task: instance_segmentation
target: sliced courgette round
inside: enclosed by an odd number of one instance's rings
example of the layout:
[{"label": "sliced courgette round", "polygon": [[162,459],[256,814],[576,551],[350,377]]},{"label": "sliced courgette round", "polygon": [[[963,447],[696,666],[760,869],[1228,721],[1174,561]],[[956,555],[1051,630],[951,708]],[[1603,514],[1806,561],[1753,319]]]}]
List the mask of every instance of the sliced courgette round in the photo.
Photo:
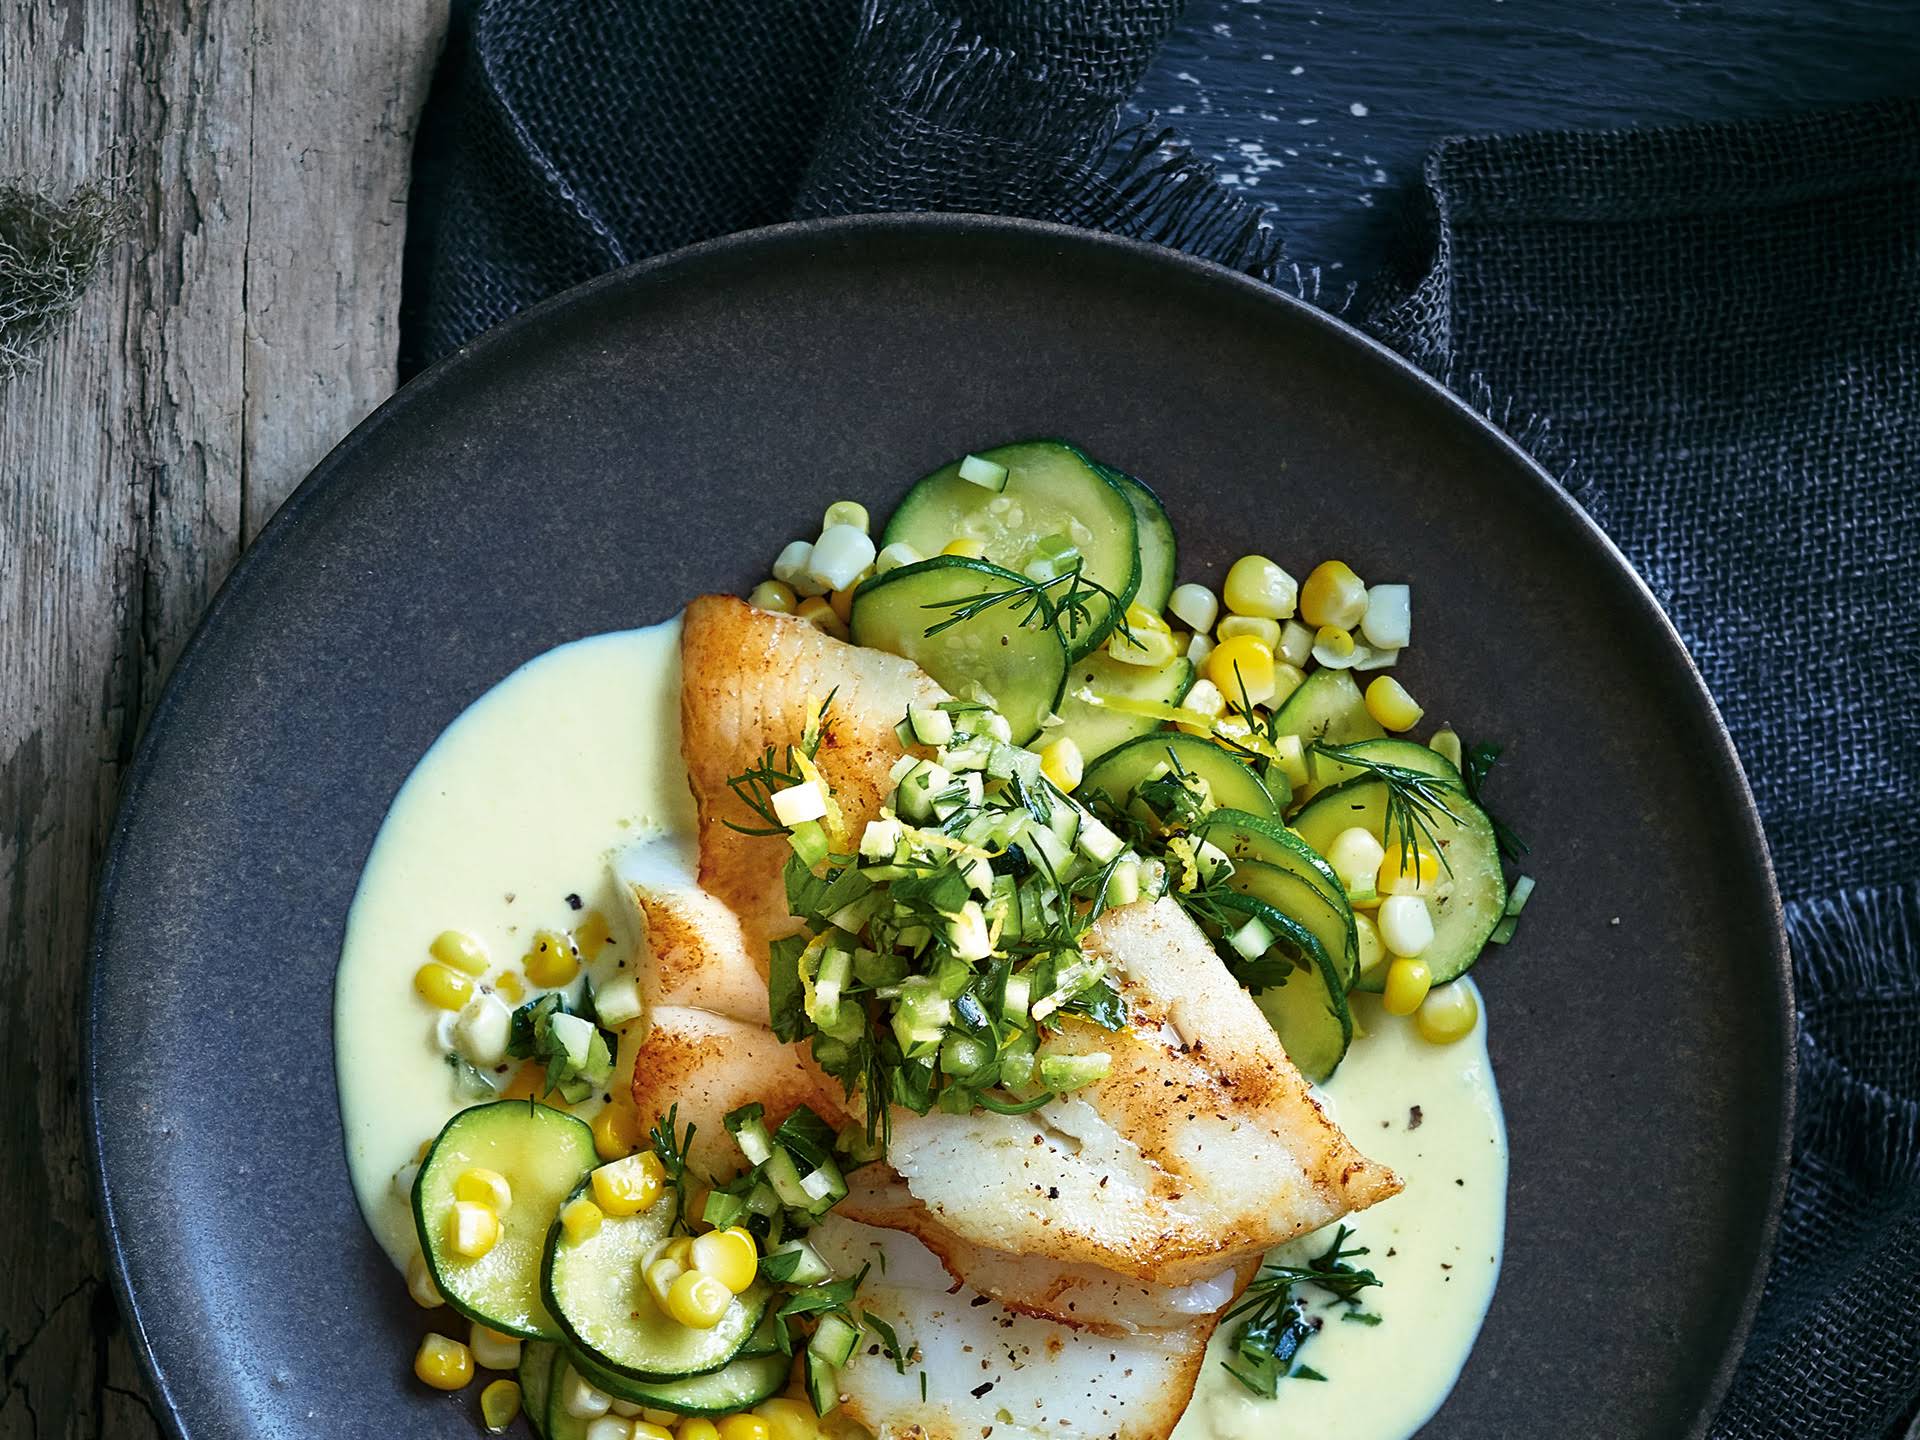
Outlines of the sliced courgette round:
[{"label": "sliced courgette round", "polygon": [[1249,768],[1214,742],[1178,731],[1158,732],[1124,743],[1088,766],[1075,796],[1085,801],[1099,792],[1123,813],[1138,786],[1166,766],[1174,764],[1206,781],[1216,808],[1228,808],[1278,820],[1278,808],[1266,786]]},{"label": "sliced courgette round", "polygon": [[1157,614],[1162,613],[1174,587],[1177,568],[1177,545],[1173,525],[1156,493],[1142,481],[1103,462],[1095,461],[1095,467],[1121,488],[1134,512],[1140,552],[1140,578],[1134,601]]},{"label": "sliced courgette round", "polygon": [[[1134,598],[1140,579],[1140,550],[1133,506],[1124,491],[1072,445],[1042,438],[979,451],[979,457],[1007,468],[1006,484],[997,492],[960,478],[958,460],[917,481],[895,510],[882,537],[882,545],[905,542],[924,555],[937,556],[955,539],[979,540],[989,562],[1022,575],[1039,555],[1039,542],[1058,535],[1075,545],[1084,561],[1083,574],[1117,596],[1120,611]],[[1109,601],[1096,594],[1088,596],[1085,615],[1063,618],[1063,636],[1073,658],[1089,653],[1103,642],[1118,617]]]},{"label": "sliced courgette round", "polygon": [[1269,817],[1231,809],[1218,809],[1207,816],[1201,834],[1235,860],[1250,859],[1296,872],[1331,900],[1346,904],[1345,890],[1330,864],[1298,835],[1281,822]]},{"label": "sliced courgette round", "polygon": [[544,1298],[568,1348],[600,1369],[646,1383],[672,1381],[717,1371],[734,1359],[759,1325],[772,1297],[771,1287],[760,1281],[734,1299],[716,1326],[706,1330],[688,1328],[665,1314],[654,1301],[643,1279],[643,1268],[668,1237],[673,1207],[663,1202],[630,1217],[607,1217],[593,1235],[575,1240],[556,1221],[551,1228],[542,1276]]},{"label": "sliced courgette round", "polygon": [[1253,896],[1234,893],[1217,896],[1220,909],[1259,919],[1276,938],[1264,958],[1291,962],[1284,982],[1251,990],[1254,1001],[1271,1024],[1289,1058],[1311,1083],[1322,1083],[1334,1073],[1352,1041],[1353,1024],[1342,973],[1316,938],[1306,929],[1268,903]]},{"label": "sliced courgette round", "polygon": [[[1351,989],[1359,977],[1359,959],[1357,935],[1351,908],[1344,899],[1332,900],[1299,872],[1252,859],[1239,859],[1226,883],[1235,891],[1265,901],[1312,934],[1334,960],[1344,989]],[[1219,843],[1212,831],[1207,837]]]},{"label": "sliced courgette round", "polygon": [[[542,1299],[541,1270],[549,1230],[563,1200],[598,1162],[590,1127],[563,1111],[532,1101],[512,1100],[480,1105],[459,1112],[445,1126],[420,1167],[413,1191],[413,1209],[423,1255],[435,1282],[453,1310],[494,1329],[523,1338],[556,1340],[561,1334]],[[483,1257],[467,1258],[454,1251],[449,1234],[458,1177],[474,1168],[491,1170],[507,1178],[513,1201],[501,1218],[501,1237]]]},{"label": "sliced courgette round", "polygon": [[[1069,663],[1061,636],[1019,594],[1029,584],[1020,576],[979,560],[943,556],[895,569],[865,582],[853,596],[850,629],[855,643],[910,658],[958,699],[985,698],[1007,720],[1016,744],[1032,738],[1060,701]],[[981,605],[998,594],[1011,598]],[[968,609],[977,610],[968,618],[954,619]]]},{"label": "sliced courgette round", "polygon": [[737,1357],[718,1371],[679,1380],[650,1384],[633,1380],[597,1365],[587,1356],[576,1354],[569,1357],[584,1379],[622,1401],[689,1415],[720,1415],[744,1410],[780,1392],[786,1385],[792,1366],[791,1358],[775,1350],[770,1353]]},{"label": "sliced courgette round", "polygon": [[1315,670],[1286,700],[1273,717],[1273,734],[1298,736],[1306,745],[1320,739],[1339,745],[1384,736],[1385,732],[1366,710],[1360,688],[1349,670]]},{"label": "sliced courgette round", "polygon": [[[1418,742],[1391,737],[1353,742],[1344,746],[1356,756],[1373,762],[1397,765],[1420,773],[1458,781],[1460,772],[1445,757]],[[1308,754],[1307,759],[1310,781],[1304,792],[1305,799],[1367,772],[1364,766],[1349,763],[1315,751]]]},{"label": "sliced courgette round", "polygon": [[[1427,817],[1445,867],[1428,901],[1436,934],[1420,958],[1427,963],[1435,986],[1453,980],[1470,969],[1505,910],[1507,892],[1494,833],[1484,813],[1471,802],[1443,756],[1432,755],[1433,773],[1446,782],[1446,813],[1432,812]],[[1303,839],[1324,855],[1340,832],[1357,825],[1368,830],[1390,850],[1403,842],[1397,825],[1388,835],[1388,783],[1362,775],[1320,793],[1294,817],[1293,826]],[[1359,984],[1363,990],[1383,987],[1386,966],[1380,966]],[[1423,847],[1430,842],[1424,832],[1410,837]]]},{"label": "sliced courgette round", "polygon": [[[1130,665],[1113,659],[1104,651],[1089,655],[1070,665],[1065,694],[1057,710],[1065,724],[1049,736],[1073,738],[1085,760],[1091,761],[1131,739],[1154,732],[1163,723],[1158,715],[1133,713],[1101,702],[1177,705],[1193,685],[1196,673],[1191,661],[1182,656],[1159,668]],[[1091,691],[1094,699],[1081,698],[1081,691]]]}]

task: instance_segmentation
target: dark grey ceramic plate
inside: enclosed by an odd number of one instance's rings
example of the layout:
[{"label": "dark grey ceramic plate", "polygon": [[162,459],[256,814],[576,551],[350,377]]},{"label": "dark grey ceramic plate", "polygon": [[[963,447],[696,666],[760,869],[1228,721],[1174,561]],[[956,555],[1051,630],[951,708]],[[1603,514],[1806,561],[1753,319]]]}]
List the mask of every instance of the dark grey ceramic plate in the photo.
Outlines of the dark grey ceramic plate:
[{"label": "dark grey ceramic plate", "polygon": [[1480,968],[1513,1150],[1508,1251],[1493,1311],[1459,1387],[1426,1433],[1436,1437],[1696,1435],[1730,1370],[1772,1238],[1790,1105],[1789,991],[1777,901],[1743,776],[1701,684],[1653,600],[1606,540],[1545,476],[1467,409],[1350,329],[1243,278],[1139,245],[1005,220],[921,217],[794,226],[730,239],[594,282],[500,329],[411,385],[338,447],[276,518],[213,606],[160,703],[128,786],[103,885],[92,985],[90,1085],[108,1243],[164,1415],[191,1437],[473,1435],[472,1406],[423,1394],[406,1373],[420,1321],[360,1223],[343,1165],[330,1035],[332,973],[359,869],[390,800],[415,761],[462,708],[529,657],[574,637],[660,620],[698,591],[744,589],[841,494],[885,506],[907,480],[964,449],[1039,432],[1069,435],[1160,488],[1180,529],[1183,575],[1210,580],[1250,544],[1303,564],[1328,550],[1417,588],[1418,644],[1404,674],[1433,714],[1510,743],[1499,806],[1532,841],[1540,887],[1515,944]]}]

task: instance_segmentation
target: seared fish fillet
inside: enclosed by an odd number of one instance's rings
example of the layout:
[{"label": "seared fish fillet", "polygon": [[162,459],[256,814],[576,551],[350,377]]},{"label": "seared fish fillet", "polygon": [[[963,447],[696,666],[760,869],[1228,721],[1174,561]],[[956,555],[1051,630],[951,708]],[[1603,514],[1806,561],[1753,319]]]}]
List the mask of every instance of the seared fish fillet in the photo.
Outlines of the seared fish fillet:
[{"label": "seared fish fillet", "polygon": [[1105,1335],[1125,1336],[1147,1331],[1183,1328],[1229,1304],[1238,1286],[1240,1277],[1230,1268],[1200,1283],[1179,1287],[1152,1286],[1087,1265],[1064,1264],[982,1248],[959,1238],[933,1218],[886,1165],[866,1166],[849,1176],[850,1194],[836,1206],[835,1213],[863,1224],[908,1232],[932,1253],[950,1276],[1017,1313]]},{"label": "seared fish fillet", "polygon": [[1203,1283],[1230,1264],[1389,1197],[1402,1187],[1391,1171],[1364,1158],[1320,1109],[1252,1000],[1226,970],[1202,933],[1174,901],[1165,899],[1110,911],[1091,927],[1082,946],[1103,959],[1133,1015],[1129,1028],[1114,1034],[1075,1020],[1047,1043],[1056,1052],[1108,1051],[1113,1061],[1107,1077],[1027,1116],[894,1112],[889,1159],[934,1220],[965,1241],[988,1250],[1106,1269],[1158,1287]]},{"label": "seared fish fillet", "polygon": [[768,990],[762,967],[749,953],[738,915],[696,884],[690,857],[668,841],[649,841],[620,854],[614,865],[617,889],[628,901],[641,961],[636,972],[647,1009],[666,1006],[690,1006],[763,1027],[769,1022]]},{"label": "seared fish fillet", "polygon": [[826,735],[816,760],[854,834],[876,815],[889,788],[888,770],[903,751],[893,730],[911,703],[933,703],[948,697],[923,671],[905,659],[835,640],[804,620],[757,609],[732,596],[700,596],[686,607],[682,633],[682,749],[698,811],[699,885],[739,915],[751,954],[764,971],[767,941],[792,931],[780,874],[788,849],[780,840],[743,835],[726,824],[765,825],[728,787],[727,780],[757,764],[769,744],[779,753],[801,740],[810,703],[834,696]]},{"label": "seared fish fillet", "polygon": [[[1164,1440],[1178,1422],[1191,1396],[1219,1312],[1192,1318],[1183,1327],[1112,1338],[1029,1318],[954,1284],[933,1254],[905,1233],[862,1226],[836,1214],[810,1234],[821,1255],[843,1275],[874,1262],[860,1291],[860,1306],[892,1323],[909,1356],[903,1373],[874,1347],[861,1347],[841,1373],[842,1408],[883,1440],[978,1440],[983,1435],[1079,1440]],[[1233,1280],[1234,1290],[1252,1275],[1250,1266]]]},{"label": "seared fish fillet", "polygon": [[632,1094],[638,1117],[648,1125],[677,1105],[677,1125],[695,1125],[689,1165],[700,1174],[725,1181],[748,1167],[736,1143],[723,1126],[723,1117],[738,1106],[757,1101],[766,1107],[769,1126],[775,1126],[802,1102],[820,1108],[821,1099],[814,1073],[802,1065],[793,1047],[779,1041],[766,1027],[684,1006],[662,1006],[652,1013],[649,1033],[634,1058]]}]

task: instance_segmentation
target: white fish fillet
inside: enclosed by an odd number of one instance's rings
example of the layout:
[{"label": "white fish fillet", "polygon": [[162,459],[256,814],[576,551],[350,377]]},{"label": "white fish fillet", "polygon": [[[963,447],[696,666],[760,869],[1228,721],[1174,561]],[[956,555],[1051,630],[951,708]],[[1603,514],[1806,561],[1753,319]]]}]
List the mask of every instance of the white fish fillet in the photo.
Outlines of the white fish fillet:
[{"label": "white fish fillet", "polygon": [[815,760],[855,834],[876,814],[889,789],[888,770],[903,751],[893,730],[911,703],[933,703],[948,697],[925,673],[906,659],[837,641],[802,619],[759,610],[734,597],[709,595],[688,604],[682,630],[682,748],[698,810],[700,886],[739,915],[750,952],[764,970],[767,941],[793,930],[780,874],[788,849],[781,840],[743,835],[726,824],[765,825],[728,787],[727,780],[759,762],[767,745],[780,754],[801,740],[809,704],[834,696],[826,736]]},{"label": "white fish fillet", "polygon": [[1118,1338],[1079,1331],[1012,1312],[986,1297],[956,1285],[931,1252],[903,1232],[863,1226],[836,1216],[813,1232],[813,1242],[836,1271],[847,1275],[874,1261],[860,1292],[860,1307],[889,1321],[909,1355],[904,1374],[869,1342],[841,1372],[842,1408],[882,1440],[980,1440],[981,1436],[1049,1437],[1053,1440],[1165,1440],[1188,1404],[1218,1316],[1210,1313],[1180,1327]]},{"label": "white fish fillet", "polygon": [[618,891],[627,899],[638,942],[637,975],[646,1007],[691,1006],[765,1027],[769,1018],[768,993],[763,967],[751,958],[738,916],[728,906],[698,887],[689,858],[669,841],[647,841],[620,854],[614,865]]},{"label": "white fish fillet", "polygon": [[959,1238],[934,1219],[887,1166],[867,1166],[849,1175],[850,1192],[834,1212],[852,1221],[908,1232],[932,1253],[950,1276],[1021,1314],[1107,1335],[1124,1336],[1150,1330],[1178,1329],[1217,1311],[1232,1299],[1239,1281],[1234,1269],[1226,1269],[1204,1281],[1181,1287],[1150,1286],[1093,1266],[1066,1264],[986,1249]]},{"label": "white fish fillet", "polygon": [[1118,1034],[1073,1020],[1047,1045],[1053,1051],[1110,1053],[1109,1076],[1028,1116],[894,1112],[890,1161],[936,1221],[960,1238],[985,1249],[1114,1271],[1151,1285],[1178,1286],[1204,1281],[1227,1265],[1396,1194],[1401,1185],[1391,1171],[1364,1158],[1320,1109],[1258,1010],[1178,904],[1166,899],[1110,911],[1089,930],[1082,947],[1106,959],[1134,1020]]},{"label": "white fish fillet", "polygon": [[663,1006],[653,1012],[647,1038],[634,1056],[632,1092],[637,1115],[648,1125],[677,1105],[676,1125],[696,1127],[689,1155],[691,1167],[702,1175],[725,1181],[746,1168],[743,1155],[722,1124],[724,1115],[742,1105],[758,1101],[766,1108],[769,1126],[775,1126],[800,1103],[822,1108],[815,1072],[802,1065],[793,1047],[780,1042],[768,1028],[691,1007]]}]

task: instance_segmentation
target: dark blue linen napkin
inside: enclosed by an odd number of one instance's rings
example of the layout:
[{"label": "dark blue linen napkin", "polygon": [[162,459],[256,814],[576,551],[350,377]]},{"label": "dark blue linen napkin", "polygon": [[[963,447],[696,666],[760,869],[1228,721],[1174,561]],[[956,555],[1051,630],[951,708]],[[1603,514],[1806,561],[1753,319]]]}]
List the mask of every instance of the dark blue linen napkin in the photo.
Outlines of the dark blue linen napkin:
[{"label": "dark blue linen napkin", "polygon": [[[1449,141],[1428,160],[1407,263],[1374,283],[1359,319],[1513,429],[1592,510],[1656,589],[1688,642],[1739,744],[1764,819],[1787,906],[1801,1009],[1801,1112],[1783,1232],[1748,1355],[1716,1424],[1716,1437],[1856,1440],[1893,1434],[1920,1399],[1920,543],[1920,106],[1906,101],[1751,125]],[[1270,279],[1280,245],[1267,219],[1150,129],[1119,130],[1118,108],[1179,16],[1180,0],[829,0],[772,9],[754,0],[486,0],[463,13],[421,132],[403,322],[403,368],[414,369],[529,304],[610,268],[740,228],[800,217],[874,210],[982,210],[1060,221],[1156,240]]]}]

